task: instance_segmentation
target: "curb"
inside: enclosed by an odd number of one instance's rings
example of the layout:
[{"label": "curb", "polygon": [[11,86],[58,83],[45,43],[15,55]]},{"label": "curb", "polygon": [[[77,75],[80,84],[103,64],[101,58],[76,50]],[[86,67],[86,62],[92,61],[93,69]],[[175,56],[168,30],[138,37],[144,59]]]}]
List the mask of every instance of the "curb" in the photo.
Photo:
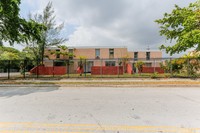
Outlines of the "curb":
[{"label": "curb", "polygon": [[94,79],[96,80],[17,80],[9,81],[11,80],[4,81],[0,81],[0,87],[52,87],[56,86],[65,87],[200,87],[200,80],[188,80],[176,79],[170,80],[172,79],[167,80],[163,80],[163,79],[160,80],[156,79],[152,80],[152,79],[147,80],[141,79],[137,80],[123,79],[117,79],[103,80],[105,79],[98,80]]},{"label": "curb", "polygon": [[109,84],[61,84],[57,83],[53,84],[33,84],[29,83],[31,84],[24,83],[26,84],[21,83],[19,84],[0,84],[0,88],[3,87],[53,87],[57,86],[60,87],[117,87],[117,88],[121,87],[125,88],[123,87],[146,87],[144,88],[153,87],[181,87],[185,88],[190,87],[199,87],[200,89],[200,84],[158,84],[160,83],[156,84],[138,84],[140,83],[135,84],[123,85],[125,84],[119,85],[121,84],[111,84],[113,83]]}]

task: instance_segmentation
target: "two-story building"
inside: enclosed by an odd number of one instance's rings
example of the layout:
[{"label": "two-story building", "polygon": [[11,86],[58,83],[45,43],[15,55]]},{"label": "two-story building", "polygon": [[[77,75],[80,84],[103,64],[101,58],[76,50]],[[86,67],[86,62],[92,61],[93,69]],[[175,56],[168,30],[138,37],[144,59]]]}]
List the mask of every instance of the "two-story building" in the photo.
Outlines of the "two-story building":
[{"label": "two-story building", "polygon": [[[75,73],[80,62],[80,58],[83,59],[85,72],[91,72],[91,67],[94,66],[117,66],[122,65],[122,59],[126,59],[126,63],[130,65],[129,66],[133,68],[135,63],[138,61],[143,61],[147,67],[159,67],[160,60],[157,60],[162,58],[162,52],[157,50],[136,51],[130,51],[125,47],[100,47],[96,46],[98,47],[70,47],[66,50],[66,54],[67,53],[73,53],[74,57],[70,57],[62,54],[52,54],[50,53],[61,52],[65,52],[62,49],[54,47],[47,48],[45,51],[45,55],[49,58],[44,61],[45,66],[53,66],[53,60],[64,60],[68,59],[73,60],[73,62],[70,66],[70,71],[71,73]],[[59,65],[59,63],[55,64],[55,61],[54,61],[54,65]]]}]

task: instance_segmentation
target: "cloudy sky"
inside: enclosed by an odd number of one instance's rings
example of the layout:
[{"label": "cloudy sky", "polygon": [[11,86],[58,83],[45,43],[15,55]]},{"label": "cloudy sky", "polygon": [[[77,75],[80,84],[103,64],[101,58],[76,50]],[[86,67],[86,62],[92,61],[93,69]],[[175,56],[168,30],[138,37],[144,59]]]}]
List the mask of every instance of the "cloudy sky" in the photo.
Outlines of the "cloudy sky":
[{"label": "cloudy sky", "polygon": [[[62,35],[69,39],[69,41],[65,43],[69,46],[124,46],[131,50],[142,50],[147,49],[148,45],[152,49],[157,49],[161,44],[174,45],[166,41],[164,37],[159,37],[159,26],[153,21],[163,17],[164,12],[169,12],[173,9],[175,4],[177,4],[182,7],[187,5],[196,0],[167,0],[165,1],[159,0],[98,0],[52,0],[57,22],[65,22],[65,28]],[[49,1],[50,0],[21,0],[21,17],[27,17],[28,12],[34,13],[42,11]]]}]

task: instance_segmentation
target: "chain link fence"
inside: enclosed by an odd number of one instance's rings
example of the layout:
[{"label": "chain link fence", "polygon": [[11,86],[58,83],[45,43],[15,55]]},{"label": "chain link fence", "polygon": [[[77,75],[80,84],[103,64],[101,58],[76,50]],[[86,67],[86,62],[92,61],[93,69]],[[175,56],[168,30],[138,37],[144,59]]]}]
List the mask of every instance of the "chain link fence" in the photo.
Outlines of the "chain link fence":
[{"label": "chain link fence", "polygon": [[142,78],[168,78],[173,77],[200,78],[200,58],[165,58],[145,59],[123,58],[118,59],[84,59],[62,60],[44,60],[42,65],[42,62],[38,60],[0,60],[0,79],[18,79],[39,78]]}]

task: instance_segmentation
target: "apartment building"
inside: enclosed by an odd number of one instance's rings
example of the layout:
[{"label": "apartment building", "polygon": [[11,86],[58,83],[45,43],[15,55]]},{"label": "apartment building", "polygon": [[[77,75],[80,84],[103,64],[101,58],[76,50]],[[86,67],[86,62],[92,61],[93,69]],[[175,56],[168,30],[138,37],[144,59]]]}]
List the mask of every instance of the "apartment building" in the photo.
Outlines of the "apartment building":
[{"label": "apartment building", "polygon": [[140,60],[144,62],[146,67],[155,67],[153,66],[158,67],[160,66],[160,64],[162,56],[162,51],[156,50],[148,50],[144,51],[144,50],[142,51],[135,51],[133,52],[133,56],[132,56],[134,61],[136,61]]},{"label": "apartment building", "polygon": [[[134,64],[138,61],[143,61],[147,67],[159,67],[160,60],[156,60],[162,58],[162,53],[163,52],[154,50],[138,51],[130,51],[125,47],[69,47],[67,50],[63,51],[62,49],[54,47],[50,47],[45,50],[45,54],[48,58],[47,57],[44,61],[45,66],[52,66],[53,64],[52,60],[64,60],[68,59],[73,60],[73,62],[70,66],[70,72],[72,73],[76,72],[77,67],[78,67],[80,62],[80,58],[83,59],[84,65],[84,71],[87,72],[91,72],[91,67],[94,66],[119,66],[122,59],[122,58],[126,58],[127,60],[127,64],[134,69]],[[61,53],[67,52],[65,53],[73,53],[74,57],[70,57],[66,55],[60,54],[51,54],[56,52]],[[59,61],[57,64],[54,62],[54,66],[55,65],[59,65]]]}]

